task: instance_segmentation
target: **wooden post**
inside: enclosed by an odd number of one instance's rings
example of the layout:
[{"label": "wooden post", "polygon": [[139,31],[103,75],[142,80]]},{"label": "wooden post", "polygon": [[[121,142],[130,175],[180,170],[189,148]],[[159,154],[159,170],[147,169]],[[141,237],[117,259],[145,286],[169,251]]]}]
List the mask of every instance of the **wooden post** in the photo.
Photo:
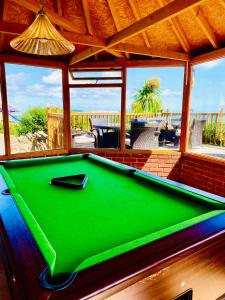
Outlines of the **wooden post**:
[{"label": "wooden post", "polygon": [[62,69],[62,84],[63,104],[63,111],[64,119],[63,117],[64,130],[63,128],[64,136],[64,145],[65,149],[69,152],[71,149],[71,135],[70,116],[70,92],[69,88],[68,71],[68,67],[67,69],[66,67]]},{"label": "wooden post", "polygon": [[182,153],[186,152],[188,148],[189,137],[189,133],[190,113],[191,98],[192,78],[192,67],[190,63],[186,62],[184,74],[183,94],[182,111],[181,133],[180,142],[180,149],[181,153]]},{"label": "wooden post", "polygon": [[10,144],[10,137],[9,122],[8,105],[7,96],[6,79],[5,68],[5,64],[2,62],[0,66],[1,70],[0,69],[1,75],[0,73],[1,79],[1,88],[2,104],[3,122],[4,133],[5,149],[5,155],[8,156],[9,156],[11,151]]},{"label": "wooden post", "polygon": [[219,140],[220,146],[223,146],[223,114],[224,116],[223,108],[221,108],[219,115],[220,116],[220,120],[219,125],[220,123],[219,132]]},{"label": "wooden post", "polygon": [[126,130],[126,95],[127,73],[127,69],[125,65],[123,65],[122,70],[122,80],[121,97],[121,124],[120,141],[120,146],[121,150],[125,150],[125,146]]},{"label": "wooden post", "polygon": [[47,107],[47,119],[48,135],[48,146],[51,150],[52,148],[52,143],[53,139],[52,132],[51,127],[52,129],[52,121],[51,112],[49,107]]}]

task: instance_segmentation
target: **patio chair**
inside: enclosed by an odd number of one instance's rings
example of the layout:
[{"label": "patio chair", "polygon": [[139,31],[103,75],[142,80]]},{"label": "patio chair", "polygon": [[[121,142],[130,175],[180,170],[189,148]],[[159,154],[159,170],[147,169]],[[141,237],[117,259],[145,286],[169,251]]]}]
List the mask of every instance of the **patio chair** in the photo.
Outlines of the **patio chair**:
[{"label": "patio chair", "polygon": [[120,134],[118,130],[114,131],[110,131],[104,132],[102,134],[102,142],[101,147],[104,148],[119,148],[120,146]]},{"label": "patio chair", "polygon": [[159,135],[160,132],[158,130],[156,126],[136,126],[131,126],[130,139],[130,144],[132,149],[158,149],[159,143],[158,139]]},{"label": "patio chair", "polygon": [[88,118],[89,123],[90,127],[90,133],[95,139],[95,148],[102,148],[102,133],[99,129],[95,128],[93,128],[93,126],[92,119],[90,118]]}]

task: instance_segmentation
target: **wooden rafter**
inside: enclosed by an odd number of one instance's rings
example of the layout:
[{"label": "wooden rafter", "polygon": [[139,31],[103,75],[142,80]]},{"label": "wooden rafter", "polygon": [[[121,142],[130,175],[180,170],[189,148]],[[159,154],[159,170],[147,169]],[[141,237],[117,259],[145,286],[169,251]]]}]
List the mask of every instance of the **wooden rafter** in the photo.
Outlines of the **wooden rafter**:
[{"label": "wooden rafter", "polygon": [[[82,0],[82,2],[84,13],[85,18],[88,31],[88,32],[90,35],[94,35],[94,32],[91,20],[89,7],[88,4],[88,0]],[[113,55],[120,58],[122,57],[123,59],[124,55],[123,54],[110,49],[106,51]]]},{"label": "wooden rafter", "polygon": [[180,14],[185,11],[198,5],[205,0],[175,0],[164,7],[156,11],[142,19],[131,25],[118,32],[107,39],[107,46],[103,48],[96,47],[92,47],[81,52],[73,56],[70,60],[69,64],[71,65],[94,55],[108,48],[111,48],[116,45],[136,35],[145,31],[153,25],[167,20]]},{"label": "wooden rafter", "polygon": [[[129,3],[133,12],[134,16],[136,20],[140,20],[142,18],[141,13],[136,0],[129,0]],[[150,40],[147,33],[145,32],[143,32],[142,35],[144,40],[147,47],[151,47],[151,46]]]},{"label": "wooden rafter", "polygon": [[[172,28],[178,40],[185,51],[185,52],[190,53],[191,51],[191,47],[186,35],[183,29],[182,28],[180,23],[177,17],[172,18],[174,19],[169,19],[168,21]],[[166,1],[164,0],[157,0],[161,8],[162,7],[166,5]]]},{"label": "wooden rafter", "polygon": [[[5,14],[6,16],[7,4],[8,0],[4,0],[6,1],[2,1],[0,2],[1,8],[1,19],[4,20]],[[4,49],[5,35],[3,32],[0,36],[0,51],[1,53]]]},{"label": "wooden rafter", "polygon": [[122,30],[116,34],[113,35],[107,39],[107,46],[110,47],[114,45],[124,41],[132,37],[145,31],[155,24],[158,24],[165,21],[170,19],[198,5],[204,1],[206,0],[175,0],[163,7],[155,11],[149,15]]},{"label": "wooden rafter", "polygon": [[170,67],[185,66],[186,62],[168,59],[151,59],[149,60],[125,60],[119,61],[121,60],[111,61],[94,61],[90,62],[84,61],[77,63],[75,67],[70,67],[70,70],[75,71],[79,70],[80,73],[82,69],[83,70],[87,71],[91,70],[96,73],[96,70],[102,69],[106,71],[107,70],[112,70],[113,68],[113,71],[117,70],[121,70],[121,66],[125,65],[128,67],[134,68],[147,67]]},{"label": "wooden rafter", "polygon": [[199,55],[198,55],[192,58],[191,63],[191,64],[195,65],[196,64],[205,63],[209,61],[218,59],[223,58],[225,57],[225,48],[221,48]]},{"label": "wooden rafter", "polygon": [[[101,38],[95,36],[78,34],[76,33],[64,31],[60,33],[66,38],[75,44],[79,44],[83,45],[94,46],[104,47],[105,45],[105,40]],[[10,22],[0,21],[0,32],[3,33],[15,35],[19,35],[20,34],[27,29],[28,26],[26,25],[15,23]]]},{"label": "wooden rafter", "polygon": [[220,44],[220,43],[214,32],[205,16],[200,8],[199,8],[191,10],[191,12],[194,17],[194,18],[197,22],[208,39],[213,47],[216,49],[219,48]]},{"label": "wooden rafter", "polygon": [[[63,15],[62,2],[62,0],[58,0],[56,1],[57,11],[60,17],[64,16]],[[63,31],[63,28],[61,27],[59,27],[60,31]]]},{"label": "wooden rafter", "polygon": [[87,29],[89,34],[93,35],[94,34],[93,29],[92,23],[91,21],[90,12],[88,4],[88,1],[86,0],[82,0],[83,9],[86,23]]},{"label": "wooden rafter", "polygon": [[[135,45],[121,43],[121,44],[117,45],[113,47],[113,51],[119,53],[122,51],[150,56],[169,58],[171,58],[184,61],[189,59],[189,56],[187,54],[171,51],[158,50],[153,48],[153,49],[142,46],[135,46]],[[25,25],[0,21],[0,32],[16,35],[20,34],[28,27]],[[62,36],[63,34],[68,40],[73,41],[78,43],[83,42],[84,37],[90,37],[88,36],[84,36],[80,35],[80,36],[76,34],[67,32],[62,32]],[[98,46],[94,47],[94,48],[100,52],[102,51],[103,43],[100,39],[99,43],[96,39],[95,44]],[[94,42],[90,39],[90,43]],[[90,49],[89,47],[87,50]]]},{"label": "wooden rafter", "polygon": [[[110,8],[111,13],[115,26],[118,32],[119,31],[122,29],[122,28],[120,24],[120,21],[117,15],[117,13],[113,2],[111,1],[113,0],[107,0],[109,8]],[[127,53],[125,53],[126,57],[129,58],[129,54]]]},{"label": "wooden rafter", "polygon": [[[49,18],[52,23],[60,26],[69,31],[77,33],[76,32],[76,26],[72,22],[68,20],[51,10],[47,8],[45,8],[45,11]],[[21,6],[22,6],[31,11],[35,13],[37,13],[40,9],[40,4],[38,1],[30,0],[11,0],[14,2]]]},{"label": "wooden rafter", "polygon": [[121,44],[114,46],[113,49],[120,51],[126,51],[133,54],[137,54],[155,57],[168,58],[178,60],[186,61],[190,60],[191,57],[186,53],[181,53],[173,51],[159,49],[149,48],[144,46],[140,46],[131,44],[127,44],[121,43]]},{"label": "wooden rafter", "polygon": [[5,34],[4,36],[4,34],[0,34],[0,51],[1,53],[4,49]]}]

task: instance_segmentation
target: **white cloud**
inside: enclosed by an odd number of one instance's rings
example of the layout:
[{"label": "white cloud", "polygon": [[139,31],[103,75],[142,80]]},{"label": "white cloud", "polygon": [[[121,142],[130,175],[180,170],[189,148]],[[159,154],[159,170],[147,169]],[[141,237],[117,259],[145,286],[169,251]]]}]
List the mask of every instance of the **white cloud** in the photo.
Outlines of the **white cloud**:
[{"label": "white cloud", "polygon": [[183,93],[180,91],[176,91],[169,89],[164,89],[166,90],[162,90],[161,95],[164,96],[179,96]]},{"label": "white cloud", "polygon": [[61,97],[62,99],[62,88],[61,86],[57,86],[51,87],[53,86],[48,86],[38,83],[28,86],[26,90],[28,96],[29,95],[35,95],[35,97],[44,97],[59,98]]},{"label": "white cloud", "polygon": [[221,63],[222,65],[223,60],[215,60],[211,61],[204,63],[198,66],[201,68],[205,70],[213,69],[214,68],[220,65]]},{"label": "white cloud", "polygon": [[21,85],[22,87],[25,83],[27,79],[27,74],[23,73],[25,72],[22,72],[18,73],[13,73],[6,75],[7,87],[8,91],[17,91],[21,89]]},{"label": "white cloud", "polygon": [[55,85],[61,84],[62,80],[62,74],[60,70],[55,70],[53,71],[49,74],[50,75],[44,76],[42,78],[42,82],[46,84],[50,84]]}]

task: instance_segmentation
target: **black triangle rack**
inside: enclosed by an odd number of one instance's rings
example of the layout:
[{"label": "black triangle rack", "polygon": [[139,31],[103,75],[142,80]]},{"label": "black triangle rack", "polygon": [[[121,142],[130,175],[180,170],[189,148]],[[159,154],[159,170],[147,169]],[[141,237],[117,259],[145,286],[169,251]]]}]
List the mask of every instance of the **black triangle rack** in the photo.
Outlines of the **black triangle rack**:
[{"label": "black triangle rack", "polygon": [[[55,185],[64,187],[72,189],[84,189],[88,180],[88,177],[84,174],[77,174],[75,175],[68,176],[53,178],[50,181],[51,186],[52,185]],[[76,183],[70,182],[67,181],[72,180],[76,181]]]}]

